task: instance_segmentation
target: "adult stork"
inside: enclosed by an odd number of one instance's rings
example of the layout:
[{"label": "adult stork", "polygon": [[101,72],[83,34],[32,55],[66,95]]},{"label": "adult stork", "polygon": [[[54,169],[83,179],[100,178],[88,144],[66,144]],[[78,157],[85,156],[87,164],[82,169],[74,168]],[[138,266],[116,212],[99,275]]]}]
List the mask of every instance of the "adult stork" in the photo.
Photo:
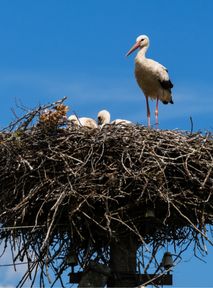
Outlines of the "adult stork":
[{"label": "adult stork", "polygon": [[159,99],[164,105],[169,103],[173,104],[171,89],[173,85],[169,77],[168,70],[164,66],[157,62],[151,59],[146,58],[146,52],[149,46],[149,38],[145,35],[141,35],[137,37],[136,42],[128,52],[125,56],[128,56],[137,49],[139,50],[135,58],[135,76],[138,84],[142,90],[145,96],[146,100],[147,114],[148,125],[150,128],[150,118],[149,97],[152,99],[156,99],[155,117],[156,121],[156,125],[158,128],[158,105]]}]

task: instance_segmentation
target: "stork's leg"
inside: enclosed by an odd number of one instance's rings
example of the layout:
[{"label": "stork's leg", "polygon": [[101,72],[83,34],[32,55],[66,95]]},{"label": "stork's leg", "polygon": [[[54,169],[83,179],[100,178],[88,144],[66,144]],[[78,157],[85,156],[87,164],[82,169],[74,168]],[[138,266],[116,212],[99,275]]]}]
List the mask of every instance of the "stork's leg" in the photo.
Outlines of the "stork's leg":
[{"label": "stork's leg", "polygon": [[157,96],[156,105],[155,114],[156,126],[158,129],[158,105],[159,99]]},{"label": "stork's leg", "polygon": [[149,105],[148,96],[145,95],[146,100],[147,114],[148,127],[150,127],[150,110]]}]

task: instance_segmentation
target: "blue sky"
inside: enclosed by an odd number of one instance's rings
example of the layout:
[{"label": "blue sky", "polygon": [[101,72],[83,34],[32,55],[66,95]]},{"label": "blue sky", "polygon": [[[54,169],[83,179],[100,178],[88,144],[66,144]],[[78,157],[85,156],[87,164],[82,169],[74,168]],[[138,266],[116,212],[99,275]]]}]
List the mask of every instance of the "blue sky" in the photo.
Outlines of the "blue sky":
[{"label": "blue sky", "polygon": [[[134,60],[135,54],[126,58],[125,54],[134,43],[137,36],[144,33],[150,37],[150,46],[147,56],[160,62],[167,67],[174,85],[173,96],[175,105],[159,105],[159,129],[173,129],[190,130],[190,116],[192,117],[195,131],[213,130],[213,75],[212,71],[213,63],[213,19],[212,15],[213,7],[212,0],[115,0],[20,0],[0,1],[0,101],[1,106],[0,128],[5,127],[14,118],[10,108],[16,108],[16,102],[21,103],[30,108],[68,96],[67,103],[70,107],[70,114],[74,112],[81,116],[96,117],[98,110],[107,109],[111,112],[112,119],[123,118],[146,125],[146,116],[145,99],[134,78]],[[213,287],[213,281],[211,275],[211,268],[213,264],[212,247],[209,247],[210,256],[206,257],[207,264],[203,263],[192,258],[190,262],[180,264],[175,273],[175,284],[180,287],[187,285],[187,287]],[[154,101],[151,105],[151,123],[154,124]],[[5,285],[4,278],[0,277],[0,284]],[[7,284],[14,285],[15,277],[12,282]]]}]

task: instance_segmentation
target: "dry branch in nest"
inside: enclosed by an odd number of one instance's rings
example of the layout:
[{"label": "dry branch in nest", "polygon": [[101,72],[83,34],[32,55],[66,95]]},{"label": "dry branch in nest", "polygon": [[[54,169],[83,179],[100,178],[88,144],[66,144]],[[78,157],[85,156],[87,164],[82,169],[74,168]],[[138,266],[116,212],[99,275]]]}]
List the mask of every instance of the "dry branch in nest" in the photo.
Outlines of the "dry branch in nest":
[{"label": "dry branch in nest", "polygon": [[[140,125],[107,125],[100,129],[78,128],[72,127],[65,121],[67,109],[62,100],[56,103],[41,107],[29,112],[0,133],[0,202],[1,240],[10,243],[14,257],[14,262],[28,260],[28,270],[20,283],[20,287],[29,276],[34,281],[31,271],[40,271],[40,279],[42,284],[44,275],[48,275],[46,267],[52,266],[56,276],[63,285],[61,276],[68,266],[70,254],[75,253],[78,257],[79,264],[83,267],[93,255],[104,262],[108,261],[108,247],[111,240],[130,234],[135,236],[140,246],[150,242],[156,247],[161,247],[167,242],[180,246],[192,242],[202,251],[205,251],[205,241],[207,237],[206,224],[213,224],[213,139],[212,134],[189,133],[176,131],[150,129]],[[55,262],[61,258],[60,264]]]}]

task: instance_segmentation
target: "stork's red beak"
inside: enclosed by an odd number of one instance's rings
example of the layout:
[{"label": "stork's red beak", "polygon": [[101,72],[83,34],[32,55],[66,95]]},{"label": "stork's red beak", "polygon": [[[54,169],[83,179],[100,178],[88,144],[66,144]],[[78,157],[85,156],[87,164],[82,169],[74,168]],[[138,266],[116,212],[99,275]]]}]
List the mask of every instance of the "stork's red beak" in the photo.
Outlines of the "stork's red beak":
[{"label": "stork's red beak", "polygon": [[128,56],[134,51],[138,48],[139,48],[140,44],[140,42],[136,42],[132,47],[127,53],[126,56]]}]

